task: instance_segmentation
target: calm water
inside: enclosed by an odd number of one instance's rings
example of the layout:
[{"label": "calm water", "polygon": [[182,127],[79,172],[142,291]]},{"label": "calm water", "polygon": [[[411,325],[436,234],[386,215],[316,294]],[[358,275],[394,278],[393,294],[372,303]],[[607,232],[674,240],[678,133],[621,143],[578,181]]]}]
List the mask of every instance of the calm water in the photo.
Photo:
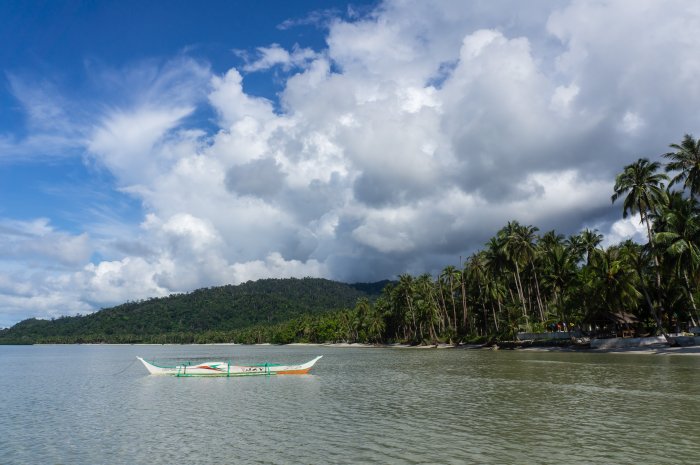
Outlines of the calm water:
[{"label": "calm water", "polygon": [[[155,346],[0,346],[3,371],[0,376],[0,464],[55,464],[354,463],[627,463],[631,464],[696,463],[700,460],[700,357],[450,350],[352,349],[317,347]],[[301,363],[319,354],[325,355],[309,375],[238,378],[182,378],[149,376],[140,364],[132,363],[136,354],[166,362],[176,359],[231,359],[243,362]]]}]

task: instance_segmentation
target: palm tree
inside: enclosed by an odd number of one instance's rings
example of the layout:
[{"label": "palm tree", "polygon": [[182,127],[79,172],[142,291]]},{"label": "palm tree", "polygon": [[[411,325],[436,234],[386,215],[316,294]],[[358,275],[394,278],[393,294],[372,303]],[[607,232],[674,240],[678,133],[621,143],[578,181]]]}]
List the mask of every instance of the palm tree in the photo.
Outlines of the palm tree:
[{"label": "palm tree", "polygon": [[[509,267],[510,261],[505,251],[505,238],[501,230],[496,236],[491,238],[487,244],[487,248],[484,252],[485,261],[490,280],[497,281],[503,281],[513,303],[522,306],[524,311],[524,303],[521,299],[519,288],[516,280],[516,286],[519,302],[515,299],[508,274],[510,271]],[[514,277],[517,274],[513,273]]]},{"label": "palm tree", "polygon": [[581,245],[586,254],[586,264],[589,264],[591,259],[591,255],[593,252],[603,240],[603,235],[598,233],[597,229],[592,230],[588,229],[584,229],[579,236],[581,239]]},{"label": "palm tree", "polygon": [[[495,308],[494,301],[497,301],[500,313],[501,303],[501,296],[492,292],[498,281],[498,271],[499,267],[498,258],[493,254],[489,259],[489,252],[485,251],[481,251],[474,254],[467,260],[463,274],[464,279],[473,285],[476,285],[477,304],[481,307],[482,313],[484,335],[488,333],[487,303],[490,307],[492,312],[495,330],[497,333],[499,330],[499,326]],[[499,247],[491,248],[492,252],[498,253]]]},{"label": "palm tree", "polygon": [[[658,257],[655,251],[652,236],[652,229],[649,215],[658,213],[659,206],[667,202],[667,196],[664,186],[664,182],[669,177],[662,173],[657,173],[660,167],[659,162],[651,162],[645,158],[641,158],[635,162],[624,167],[623,172],[617,175],[614,187],[614,193],[611,198],[613,203],[624,194],[623,211],[623,218],[627,217],[628,213],[639,213],[642,223],[646,226],[650,249],[654,259],[657,291],[661,293],[661,280]],[[664,309],[660,309],[656,316],[657,323],[662,321],[660,316]]]},{"label": "palm tree", "polygon": [[590,272],[587,276],[588,281],[586,285],[589,289],[593,298],[599,303],[592,308],[603,308],[609,313],[614,313],[625,310],[631,311],[638,308],[638,302],[641,295],[636,286],[638,278],[633,266],[629,261],[626,254],[618,247],[611,247],[592,256],[591,264],[588,268]]},{"label": "palm tree", "polygon": [[651,226],[648,221],[648,214],[657,212],[659,206],[665,202],[666,194],[663,181],[668,180],[668,176],[657,172],[661,164],[657,162],[651,162],[647,159],[641,158],[636,162],[624,167],[623,172],[617,175],[614,187],[614,194],[610,197],[613,203],[625,194],[623,205],[623,218],[627,218],[628,213],[639,213],[642,221],[647,228],[649,242],[652,242]]},{"label": "palm tree", "polygon": [[[527,318],[527,312],[525,304],[525,297],[524,288],[521,276],[520,263],[524,266],[531,265],[534,275],[538,301],[538,305],[541,320],[543,320],[543,313],[539,291],[539,284],[537,278],[537,274],[534,266],[535,246],[537,238],[536,233],[539,229],[533,226],[525,226],[521,225],[516,221],[511,221],[503,228],[504,242],[503,246],[507,257],[515,267],[516,273],[516,283],[523,308],[523,315]],[[530,302],[530,293],[528,293],[528,307]]]},{"label": "palm tree", "polygon": [[410,327],[410,339],[415,339],[417,334],[417,317],[414,303],[415,285],[414,279],[410,274],[404,273],[399,276],[399,281],[393,289],[392,296],[398,310],[402,308],[407,309],[402,312],[404,320],[402,322],[404,329],[404,338],[409,337],[409,333],[405,330]]},{"label": "palm tree", "polygon": [[560,245],[556,245],[548,249],[545,257],[548,264],[547,270],[544,277],[546,282],[551,286],[557,306],[559,310],[559,317],[566,322],[570,321],[569,315],[565,306],[564,294],[567,292],[567,288],[576,276],[576,258],[574,250]]},{"label": "palm tree", "polygon": [[514,266],[515,270],[514,276],[516,288],[523,312],[523,316],[527,317],[527,310],[520,272],[520,265],[523,259],[524,245],[519,236],[520,224],[516,221],[511,221],[498,234],[502,239],[502,249],[508,261]]},{"label": "palm tree", "polygon": [[414,307],[416,311],[418,322],[418,337],[415,342],[423,342],[424,338],[424,329],[428,330],[431,342],[435,342],[437,338],[437,333],[435,329],[435,323],[439,321],[440,307],[434,295],[434,286],[432,278],[430,274],[424,273],[414,280]]},{"label": "palm tree", "polygon": [[[467,292],[467,286],[466,263],[464,267],[459,273],[460,287],[460,291],[462,303],[462,327],[465,334],[469,334],[468,317]],[[461,262],[461,256],[460,259]]]},{"label": "palm tree", "polygon": [[564,244],[565,240],[564,235],[556,233],[556,231],[552,230],[544,233],[538,242],[538,246],[539,245],[546,247],[552,247],[556,245],[560,245]]},{"label": "palm tree", "polygon": [[683,183],[683,187],[688,190],[691,196],[696,196],[700,194],[700,139],[695,140],[691,134],[686,134],[681,144],[671,144],[670,147],[676,151],[663,154],[665,158],[672,160],[665,166],[667,172],[673,171],[678,173],[670,181],[669,187],[677,183]]},{"label": "palm tree", "polygon": [[[653,316],[656,321],[656,326],[661,328],[662,324],[658,313],[654,311],[654,306],[651,302],[651,298],[647,289],[644,279],[645,270],[651,268],[651,261],[649,247],[645,247],[629,239],[617,246],[621,258],[633,268],[639,281],[639,286],[649,309],[649,314]],[[600,254],[605,253],[600,249],[596,249]]]},{"label": "palm tree", "polygon": [[386,328],[386,324],[380,312],[375,309],[369,316],[369,320],[367,326],[368,337],[370,337],[374,342],[379,343],[383,340],[383,334]]},{"label": "palm tree", "polygon": [[[439,278],[439,282],[445,283],[450,297],[453,316],[451,324],[455,336],[457,332],[457,321],[456,306],[454,296],[456,289],[456,284],[461,281],[460,271],[455,267],[451,265],[447,265],[443,270]],[[449,322],[449,315],[448,320]]]},{"label": "palm tree", "polygon": [[[493,308],[494,299],[498,306],[499,314],[505,314],[505,328],[501,326],[500,331],[508,330],[514,334],[517,330],[517,326],[510,318],[509,311],[513,308],[519,307],[522,303],[518,303],[513,295],[513,291],[510,284],[510,279],[508,275],[509,269],[509,260],[504,250],[504,244],[505,240],[500,231],[496,237],[492,237],[487,244],[487,249],[477,255],[483,254],[483,261],[486,272],[484,283],[485,298],[489,298]],[[512,305],[507,304],[506,296],[510,295],[510,301]],[[496,330],[499,331],[498,325]]]},{"label": "palm tree", "polygon": [[[666,253],[674,259],[675,272],[684,279],[685,288],[693,308],[694,318],[699,318],[688,274],[695,276],[700,265],[700,210],[695,198],[683,199],[679,193],[673,193],[668,207],[663,210],[662,215],[663,230],[655,233],[655,241],[665,249]],[[693,326],[697,323],[692,320]]]}]

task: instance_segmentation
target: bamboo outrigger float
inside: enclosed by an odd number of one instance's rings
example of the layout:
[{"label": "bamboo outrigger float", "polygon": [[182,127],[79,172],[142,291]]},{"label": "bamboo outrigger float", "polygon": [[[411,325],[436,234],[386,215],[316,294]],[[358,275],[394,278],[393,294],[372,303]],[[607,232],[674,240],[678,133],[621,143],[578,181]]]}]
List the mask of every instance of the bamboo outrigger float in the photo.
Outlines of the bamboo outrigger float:
[{"label": "bamboo outrigger float", "polygon": [[141,358],[137,357],[144,365],[150,374],[159,375],[168,375],[180,377],[209,376],[231,377],[235,376],[307,374],[314,365],[323,356],[319,356],[314,359],[306,363],[298,365],[261,364],[255,365],[233,365],[229,362],[224,362],[186,363],[169,367],[156,365]]}]

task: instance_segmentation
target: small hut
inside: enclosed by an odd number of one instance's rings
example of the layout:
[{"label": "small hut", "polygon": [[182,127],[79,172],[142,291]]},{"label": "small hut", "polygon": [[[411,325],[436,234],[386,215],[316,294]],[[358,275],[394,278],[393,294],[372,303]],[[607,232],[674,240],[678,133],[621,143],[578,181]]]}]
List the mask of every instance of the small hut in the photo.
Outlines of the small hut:
[{"label": "small hut", "polygon": [[596,313],[592,318],[588,319],[583,322],[584,326],[592,337],[607,338],[614,337],[634,337],[639,321],[636,316],[630,313],[622,311],[614,312],[602,311]]}]

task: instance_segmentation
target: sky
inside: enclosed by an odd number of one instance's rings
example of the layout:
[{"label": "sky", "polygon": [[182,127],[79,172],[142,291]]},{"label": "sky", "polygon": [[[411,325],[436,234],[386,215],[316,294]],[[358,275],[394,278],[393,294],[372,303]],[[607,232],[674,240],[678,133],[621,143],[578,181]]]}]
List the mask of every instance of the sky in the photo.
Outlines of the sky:
[{"label": "sky", "polygon": [[559,1],[259,1],[6,1],[0,2],[0,329],[30,317],[45,318],[88,313],[116,304],[200,288],[259,279],[314,276],[354,283],[390,279],[401,273],[435,273],[449,264],[457,266],[511,220],[568,235],[592,227],[606,235],[606,243],[644,236],[637,218],[621,219],[621,206],[610,203],[615,174],[640,157],[655,159],[700,127],[700,2],[679,0]]}]

